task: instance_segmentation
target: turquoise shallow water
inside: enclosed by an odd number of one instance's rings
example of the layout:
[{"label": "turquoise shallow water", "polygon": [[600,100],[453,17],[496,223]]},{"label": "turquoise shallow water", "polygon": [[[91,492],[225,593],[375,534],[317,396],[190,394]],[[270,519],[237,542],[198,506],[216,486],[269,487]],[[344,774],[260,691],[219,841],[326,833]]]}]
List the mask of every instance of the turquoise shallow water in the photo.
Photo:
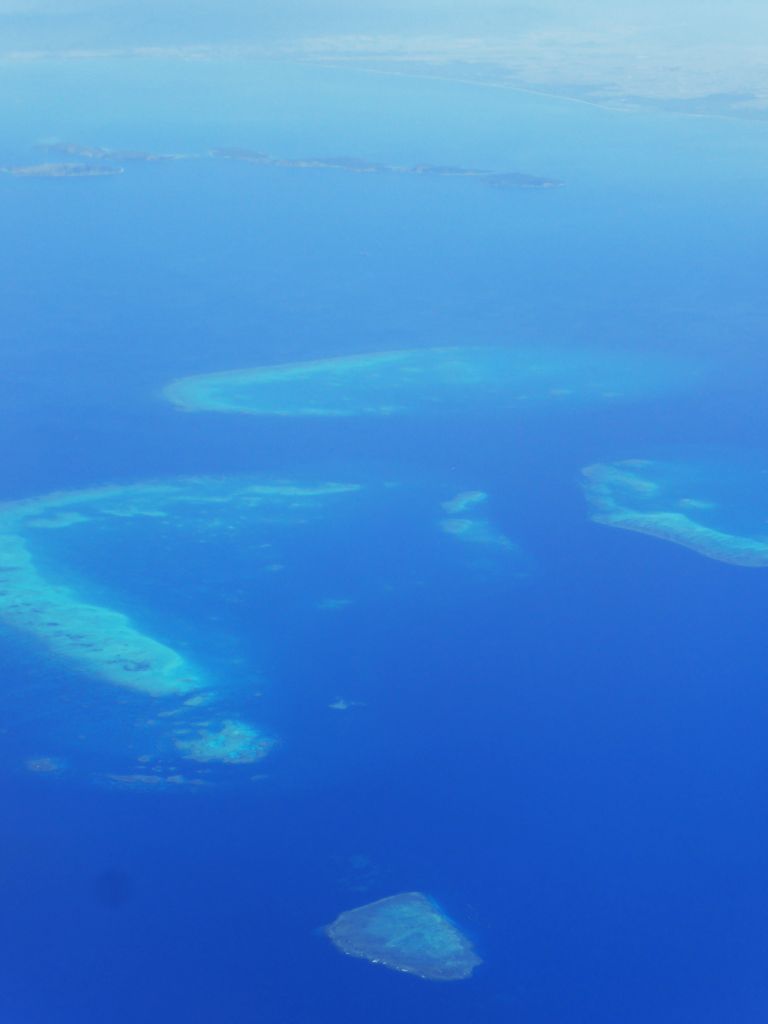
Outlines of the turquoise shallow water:
[{"label": "turquoise shallow water", "polygon": [[[217,786],[149,792],[104,784],[158,745],[142,696],[110,686],[51,656],[31,635],[3,632],[3,791],[7,809],[0,869],[9,893],[1,930],[9,977],[0,1001],[8,1021],[181,1020],[195,1022],[256,1012],[266,1021],[488,1020],[674,1022],[758,1019],[767,998],[764,981],[765,702],[762,644],[766,575],[705,559],[672,543],[591,524],[580,486],[583,466],[635,458],[708,465],[763,464],[765,129],[755,124],[620,114],[513,92],[276,64],[179,64],[154,61],[4,67],[3,164],[44,159],[30,147],[42,139],[189,153],[236,144],[287,156],[348,154],[391,164],[430,161],[526,172],[565,180],[558,191],[498,191],[469,180],[282,170],[206,160],[130,166],[121,177],[75,181],[0,179],[4,478],[4,500],[192,474],[359,482],[363,489],[326,516],[234,523],[228,506],[214,541],[193,515],[174,531],[142,518],[35,533],[40,566],[93,601],[117,608],[221,682],[233,713],[250,716],[279,741],[266,760],[241,772],[215,769]],[[619,404],[511,410],[482,407],[425,418],[284,420],[176,411],[161,395],[171,379],[246,366],[445,345],[594,349],[706,367],[706,375]],[[471,980],[442,987],[339,956],[318,930],[349,908],[413,889],[428,893],[472,939],[484,961]],[[468,490],[489,495],[466,513],[486,526],[445,531],[443,503]],[[760,482],[739,487],[732,528],[764,519]],[[24,763],[48,757],[61,772],[28,772]]]}]

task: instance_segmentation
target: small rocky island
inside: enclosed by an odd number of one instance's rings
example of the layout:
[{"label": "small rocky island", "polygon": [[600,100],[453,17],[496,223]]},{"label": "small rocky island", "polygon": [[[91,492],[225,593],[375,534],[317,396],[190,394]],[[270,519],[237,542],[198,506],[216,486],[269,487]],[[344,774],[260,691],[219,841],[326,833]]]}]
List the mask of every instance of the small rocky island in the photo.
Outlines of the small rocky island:
[{"label": "small rocky island", "polygon": [[0,167],[0,173],[8,174],[15,177],[28,178],[82,178],[101,177],[119,175],[125,171],[122,167],[114,166],[74,163],[45,163],[22,166],[8,166]]},{"label": "small rocky island", "polygon": [[111,149],[97,146],[93,147],[74,143],[57,142],[55,143],[44,143],[37,147],[53,155],[89,160],[103,160],[118,163],[144,162],[149,163],[164,162],[190,158],[185,154],[160,154],[146,151],[134,150]]},{"label": "small rocky island", "polygon": [[402,174],[416,176],[478,178],[485,184],[498,188],[528,188],[549,189],[562,186],[562,181],[516,172],[500,172],[456,166],[423,163],[410,166],[373,162],[351,157],[305,158],[288,159],[274,156],[267,153],[238,147],[212,149],[209,155],[215,158],[236,160],[256,165],[285,168],[339,170],[353,173],[378,174]]}]

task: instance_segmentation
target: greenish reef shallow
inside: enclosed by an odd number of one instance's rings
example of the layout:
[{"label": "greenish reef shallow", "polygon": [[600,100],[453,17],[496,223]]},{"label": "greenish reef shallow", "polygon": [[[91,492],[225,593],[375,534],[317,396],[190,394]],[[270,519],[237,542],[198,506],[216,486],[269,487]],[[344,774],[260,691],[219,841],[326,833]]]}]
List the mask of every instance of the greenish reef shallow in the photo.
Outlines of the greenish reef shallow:
[{"label": "greenish reef shallow", "polygon": [[768,531],[765,520],[768,507],[765,470],[719,462],[681,463],[633,459],[612,463],[594,464],[583,469],[584,487],[593,522],[645,534],[680,545],[706,557],[734,565],[752,567],[768,567]]},{"label": "greenish reef shallow", "polygon": [[326,934],[342,953],[428,980],[449,981],[469,978],[475,968],[482,962],[475,952],[471,943],[430,898],[419,892],[409,892],[386,898],[343,913],[326,928]]},{"label": "greenish reef shallow", "polygon": [[532,348],[470,347],[440,347],[391,351],[211,373],[178,379],[164,388],[164,396],[179,409],[272,416],[327,417],[443,414],[456,412],[513,410],[544,403],[557,405],[638,398],[688,384],[692,377],[690,369],[666,358],[603,350],[551,350],[544,352]]},{"label": "greenish reef shallow", "polygon": [[[229,530],[235,521],[279,521],[293,517],[302,522],[312,510],[323,510],[329,499],[359,490],[358,486],[332,483],[306,486],[292,482],[264,482],[246,478],[187,478],[51,494],[0,506],[0,622],[32,639],[52,657],[67,665],[83,680],[119,687],[157,705],[152,721],[158,744],[192,766],[247,765],[263,759],[274,745],[274,740],[257,725],[227,710],[227,681],[213,676],[165,637],[154,636],[144,623],[151,620],[150,610],[141,613],[142,625],[121,609],[94,598],[75,567],[68,565],[66,555],[52,568],[49,557],[40,553],[40,538],[51,531],[94,531],[104,525],[143,519],[164,525],[203,524],[212,543],[217,529]],[[144,779],[159,780],[146,766],[155,760],[151,753],[143,756],[141,770],[115,773],[109,778],[138,784]],[[45,764],[54,759],[40,756],[29,763]],[[187,779],[177,773],[166,778]]]}]

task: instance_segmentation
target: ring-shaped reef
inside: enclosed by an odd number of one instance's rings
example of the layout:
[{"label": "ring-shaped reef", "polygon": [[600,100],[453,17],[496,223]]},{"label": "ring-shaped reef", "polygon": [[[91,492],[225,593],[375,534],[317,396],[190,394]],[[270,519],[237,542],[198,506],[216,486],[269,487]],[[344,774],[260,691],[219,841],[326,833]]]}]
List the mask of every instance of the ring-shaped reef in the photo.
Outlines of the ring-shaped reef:
[{"label": "ring-shaped reef", "polygon": [[[50,544],[40,543],[64,530],[86,540],[105,526],[132,520],[182,527],[194,525],[206,541],[218,530],[232,530],[238,522],[255,525],[293,519],[303,523],[314,509],[324,513],[328,501],[359,489],[356,485],[330,483],[306,486],[294,483],[256,481],[252,479],[197,477],[52,494],[0,505],[0,621],[28,636],[83,677],[131,691],[138,697],[157,702],[153,724],[167,723],[167,731],[156,740],[170,756],[198,766],[251,764],[266,756],[275,741],[256,724],[245,720],[227,708],[227,682],[213,676],[183,651],[156,637],[145,625],[152,615],[143,613],[141,626],[124,610],[104,603],[102,595],[82,580],[71,558],[50,560]],[[122,780],[163,779],[143,769],[140,773],[122,772],[111,777]],[[142,763],[153,762],[153,755],[144,755]]]},{"label": "ring-shaped reef", "polygon": [[448,981],[466,979],[481,962],[471,943],[430,898],[419,892],[409,892],[386,898],[343,913],[326,928],[326,933],[337,948],[345,954],[428,980]]},{"label": "ring-shaped reef", "polygon": [[636,459],[590,465],[583,470],[585,492],[594,522],[651,536],[680,545],[706,557],[733,565],[752,567],[768,567],[768,530],[765,523],[768,510],[768,468],[745,466],[738,460],[726,461],[721,457],[690,462]]},{"label": "ring-shaped reef", "polygon": [[542,403],[568,404],[644,397],[689,381],[691,369],[666,357],[611,350],[508,347],[435,347],[421,349],[386,351],[270,366],[263,366],[184,377],[167,385],[163,395],[179,409],[272,416],[322,417],[419,415],[520,409]]}]

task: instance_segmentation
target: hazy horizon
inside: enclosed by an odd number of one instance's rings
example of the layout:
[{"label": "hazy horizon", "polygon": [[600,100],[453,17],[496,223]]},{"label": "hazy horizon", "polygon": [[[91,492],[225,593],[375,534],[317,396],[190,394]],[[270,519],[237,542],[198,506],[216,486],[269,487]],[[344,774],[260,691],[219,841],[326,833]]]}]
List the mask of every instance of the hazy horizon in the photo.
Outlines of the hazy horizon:
[{"label": "hazy horizon", "polygon": [[192,43],[263,42],[265,38],[296,38],[317,33],[362,33],[458,35],[513,34],[522,31],[568,27],[579,31],[616,26],[634,30],[659,41],[753,43],[764,22],[764,5],[746,0],[729,6],[726,14],[723,5],[712,0],[671,4],[653,0],[609,4],[599,0],[573,5],[562,0],[511,4],[498,0],[420,0],[416,3],[400,0],[362,5],[354,0],[296,0],[278,5],[270,2],[241,0],[192,0],[158,0],[127,3],[122,0],[5,0],[0,6],[0,28],[3,50],[14,46],[159,45]]}]

